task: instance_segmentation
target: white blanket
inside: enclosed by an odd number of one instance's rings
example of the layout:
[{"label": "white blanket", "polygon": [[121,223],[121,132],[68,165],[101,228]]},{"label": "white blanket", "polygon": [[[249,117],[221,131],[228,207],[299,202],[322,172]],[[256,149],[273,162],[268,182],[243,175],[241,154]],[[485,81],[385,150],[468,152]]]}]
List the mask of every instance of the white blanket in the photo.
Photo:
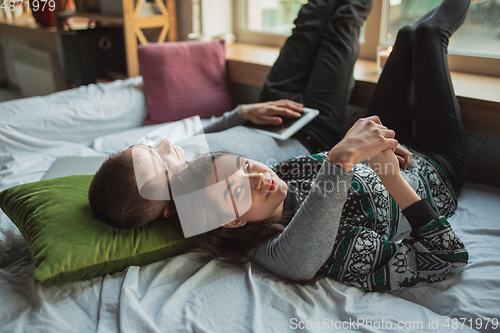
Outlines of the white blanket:
[{"label": "white blanket", "polygon": [[[478,331],[493,332],[492,321],[486,318],[495,318],[499,331],[500,299],[500,189],[467,182],[459,199],[458,211],[449,220],[457,234],[461,237],[470,254],[470,262],[463,273],[451,279],[423,287],[413,288],[392,293],[367,293],[328,279],[323,279],[310,286],[302,286],[286,282],[253,264],[234,266],[225,265],[203,252],[194,251],[141,267],[130,267],[124,271],[86,281],[73,282],[59,285],[43,285],[33,280],[33,269],[25,243],[18,230],[4,214],[0,212],[0,332],[283,332],[298,330],[312,332],[344,331],[349,332],[433,332]],[[83,126],[64,135],[44,135],[44,129],[32,132],[15,125],[16,120],[0,121],[0,190],[10,186],[40,179],[55,158],[62,156],[95,156],[126,148],[130,140],[137,140],[151,129],[147,128],[134,129],[134,137],[129,132],[117,133],[94,141],[89,139],[93,134],[86,133],[89,127]],[[114,133],[122,129],[120,125],[109,130]]]}]

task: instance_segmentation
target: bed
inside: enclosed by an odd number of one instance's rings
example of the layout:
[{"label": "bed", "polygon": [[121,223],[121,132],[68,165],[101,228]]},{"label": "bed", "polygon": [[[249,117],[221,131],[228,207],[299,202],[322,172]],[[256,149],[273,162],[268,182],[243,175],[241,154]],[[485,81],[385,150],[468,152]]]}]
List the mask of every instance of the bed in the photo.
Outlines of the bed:
[{"label": "bed", "polygon": [[[436,284],[388,293],[367,293],[329,279],[323,279],[307,287],[286,282],[254,264],[227,266],[203,252],[195,249],[142,266],[131,266],[121,271],[81,281],[45,285],[34,280],[31,258],[25,241],[18,229],[4,213],[0,213],[0,332],[288,332],[297,330],[311,332],[335,331],[366,332],[442,332],[469,331],[492,332],[500,329],[500,281],[498,274],[500,267],[500,188],[468,181],[459,198],[458,210],[449,220],[471,254],[469,264],[462,274]],[[160,125],[142,126],[146,113],[142,77],[104,84],[90,85],[42,97],[35,97],[0,104],[0,191],[15,185],[39,181],[57,157],[74,156],[103,156],[125,148]],[[469,134],[469,143],[473,145],[478,135]],[[173,137],[190,135],[189,131],[180,134],[170,133]]]}]

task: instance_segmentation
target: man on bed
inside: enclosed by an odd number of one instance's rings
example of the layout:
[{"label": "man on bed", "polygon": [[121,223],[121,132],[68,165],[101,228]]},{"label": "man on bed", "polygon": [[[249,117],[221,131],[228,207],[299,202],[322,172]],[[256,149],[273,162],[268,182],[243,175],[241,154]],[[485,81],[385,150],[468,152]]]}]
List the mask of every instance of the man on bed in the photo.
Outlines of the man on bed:
[{"label": "man on bed", "polygon": [[186,153],[181,147],[188,149],[208,144],[211,151],[222,150],[252,157],[269,165],[300,155],[309,154],[308,150],[295,138],[281,141],[241,126],[246,120],[258,124],[280,124],[283,119],[279,116],[300,117],[303,112],[302,104],[288,100],[282,100],[240,106],[218,118],[202,129],[204,133],[184,140],[177,145],[173,145],[167,138],[155,146],[135,145],[116,154],[110,155],[97,172],[89,189],[89,199],[90,205],[96,215],[108,224],[118,227],[137,227],[154,220],[160,216],[169,217],[172,209],[166,172],[171,176],[176,171],[184,168],[186,161]]},{"label": "man on bed", "polygon": [[[226,113],[204,128],[205,136],[194,136],[173,147],[167,139],[155,147],[135,146],[109,157],[95,175],[89,190],[90,205],[97,216],[113,226],[122,227],[136,227],[154,220],[161,216],[168,217],[172,209],[166,176],[158,182],[158,167],[164,167],[172,173],[175,168],[183,168],[186,156],[180,146],[187,148],[200,140],[206,140],[211,151],[224,151],[242,155],[269,165],[294,157],[328,150],[342,139],[337,133],[342,133],[345,113],[354,83],[353,68],[359,53],[359,30],[371,9],[373,0],[353,1],[311,0],[301,8],[292,34],[287,41],[266,79],[260,98],[261,103],[239,106],[234,110]],[[241,125],[247,121],[257,124],[281,124],[282,116],[299,117],[303,111],[303,103],[319,110],[320,114],[291,138],[285,141],[280,141],[264,134],[258,133]],[[323,45],[319,42],[326,31],[331,13],[340,10],[340,16],[349,18],[349,24],[338,26],[338,40]],[[327,65],[333,68],[333,76],[325,76],[322,71],[315,71],[315,58],[324,46],[332,56]],[[334,105],[323,106],[325,93],[335,101]],[[142,167],[139,175],[135,174],[134,163]]]}]

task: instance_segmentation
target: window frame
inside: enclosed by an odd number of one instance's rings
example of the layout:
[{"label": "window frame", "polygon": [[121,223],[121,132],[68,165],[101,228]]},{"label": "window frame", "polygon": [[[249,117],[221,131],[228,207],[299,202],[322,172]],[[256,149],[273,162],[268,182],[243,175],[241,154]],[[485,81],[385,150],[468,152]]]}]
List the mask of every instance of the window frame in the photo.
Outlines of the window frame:
[{"label": "window frame", "polygon": [[[374,0],[374,4],[371,12],[365,23],[365,34],[364,43],[361,45],[359,59],[376,61],[376,49],[382,39],[383,33],[381,26],[382,22],[388,18],[389,0]],[[244,23],[243,16],[243,12],[246,2],[255,0],[234,0],[233,17],[234,30],[236,37],[236,41],[242,43],[254,44],[281,48],[289,36],[261,32],[251,31],[243,29]],[[451,71],[463,72],[473,74],[492,76],[500,77],[500,57],[489,57],[454,54],[449,54],[448,59],[449,67]]]},{"label": "window frame", "polygon": [[282,47],[288,37],[287,35],[276,34],[270,33],[253,31],[244,29],[245,24],[244,19],[244,9],[246,5],[247,1],[256,1],[254,0],[233,0],[233,10],[234,20],[233,18],[234,25],[233,29],[235,33],[236,37],[236,41],[241,43],[256,44],[265,46],[278,47]]}]

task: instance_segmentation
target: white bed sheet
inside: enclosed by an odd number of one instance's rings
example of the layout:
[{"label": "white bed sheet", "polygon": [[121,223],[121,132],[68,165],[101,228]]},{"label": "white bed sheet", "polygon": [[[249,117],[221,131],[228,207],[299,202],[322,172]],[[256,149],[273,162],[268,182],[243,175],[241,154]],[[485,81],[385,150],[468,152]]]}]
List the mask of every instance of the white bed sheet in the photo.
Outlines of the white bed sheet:
[{"label": "white bed sheet", "polygon": [[[348,325],[349,321],[368,320],[377,325],[393,325],[392,329],[378,329],[368,326],[359,326],[359,331],[374,332],[396,332],[399,320],[408,325],[439,321],[441,331],[454,331],[444,326],[448,317],[463,317],[469,319],[498,317],[500,313],[500,283],[498,277],[500,262],[499,242],[500,238],[500,189],[467,182],[460,198],[457,213],[449,220],[470,251],[470,263],[460,276],[428,286],[409,289],[391,294],[365,293],[328,279],[322,280],[311,286],[302,286],[286,283],[255,265],[225,266],[202,252],[191,252],[142,267],[130,267],[125,271],[87,281],[47,286],[33,281],[31,263],[24,241],[15,227],[4,214],[0,214],[0,303],[0,331],[75,332],[91,331],[104,332],[209,332],[288,331],[301,324],[317,325],[311,331],[331,331],[331,325]],[[94,155],[100,153],[86,146],[68,143],[55,149],[52,142],[36,142],[31,153],[27,154],[30,140],[25,140],[24,158],[16,165],[17,171],[3,163],[1,173],[10,172],[9,183],[19,183],[40,179],[45,167],[38,162],[77,151],[79,155]],[[39,164],[37,172],[32,172],[34,164]],[[426,332],[421,329],[404,331]]]},{"label": "white bed sheet", "polygon": [[[472,331],[465,326],[454,330],[450,318],[483,319],[483,327],[476,331],[495,332],[491,328],[485,329],[486,318],[498,318],[500,314],[500,217],[500,189],[466,182],[459,200],[459,208],[450,222],[469,250],[470,262],[463,273],[451,279],[428,286],[413,288],[388,294],[364,292],[325,278],[310,286],[302,286],[285,282],[253,264],[226,266],[202,252],[194,251],[141,267],[130,267],[124,271],[89,280],[56,285],[43,285],[34,281],[32,275],[33,269],[24,240],[12,222],[0,211],[0,332],[280,332],[289,332],[308,324],[313,326],[303,331],[318,332],[340,331],[351,332],[439,332]],[[149,132],[149,128],[132,129],[137,137],[133,138],[129,131],[106,137],[107,148],[95,144],[100,140],[89,140],[91,134],[75,132],[76,139],[32,137],[28,132],[6,125],[0,128],[0,190],[17,184],[39,180],[55,158],[63,156],[95,156],[126,148],[129,142]],[[362,320],[371,321],[372,325],[348,325]],[[436,329],[428,327],[429,322],[439,324]],[[402,328],[398,324],[413,326]]]}]

